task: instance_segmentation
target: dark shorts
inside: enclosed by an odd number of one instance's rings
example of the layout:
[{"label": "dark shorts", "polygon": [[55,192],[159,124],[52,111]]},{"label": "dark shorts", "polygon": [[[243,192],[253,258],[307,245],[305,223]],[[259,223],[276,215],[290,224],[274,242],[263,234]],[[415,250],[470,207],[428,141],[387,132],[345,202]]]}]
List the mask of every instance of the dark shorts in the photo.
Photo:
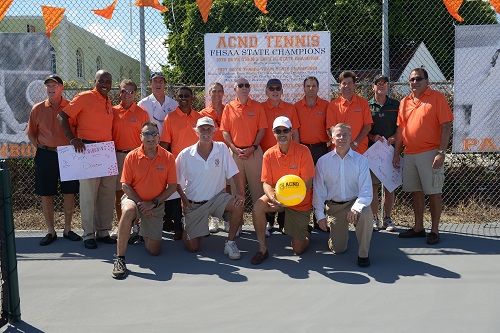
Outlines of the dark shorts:
[{"label": "dark shorts", "polygon": [[[60,178],[57,152],[39,148],[36,152],[35,159],[35,193],[42,196],[52,196],[56,195]],[[75,194],[79,192],[79,180],[73,180],[69,181],[60,182],[60,189],[63,194]]]}]

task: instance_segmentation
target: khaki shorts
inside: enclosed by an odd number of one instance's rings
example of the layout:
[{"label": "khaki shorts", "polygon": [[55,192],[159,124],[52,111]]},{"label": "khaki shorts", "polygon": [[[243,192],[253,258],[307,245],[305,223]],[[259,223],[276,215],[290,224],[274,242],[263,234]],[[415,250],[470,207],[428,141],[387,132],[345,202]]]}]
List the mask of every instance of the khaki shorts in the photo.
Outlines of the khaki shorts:
[{"label": "khaki shorts", "polygon": [[116,191],[118,191],[122,190],[121,176],[122,174],[125,157],[126,157],[128,153],[126,153],[116,152],[116,156],[118,169],[118,174],[116,180]]},{"label": "khaki shorts", "polygon": [[380,185],[381,183],[381,182],[374,173],[370,170],[370,173],[373,186],[374,185]]},{"label": "khaki shorts", "polygon": [[203,204],[197,204],[191,203],[192,209],[185,207],[184,214],[185,212],[185,229],[188,240],[209,235],[208,220],[209,215],[213,217],[221,218],[229,201],[234,197],[226,192],[221,192],[205,203]]},{"label": "khaki shorts", "polygon": [[288,207],[284,207],[285,216],[284,227],[285,233],[295,239],[300,240],[305,240],[309,235],[308,231],[308,227],[310,220],[310,215],[312,210],[308,210],[304,211],[294,210]]},{"label": "khaki shorts", "polygon": [[136,212],[136,219],[141,219],[140,235],[149,238],[153,240],[161,240],[162,238],[163,219],[164,213],[164,204],[163,202],[153,209],[153,216],[148,218],[141,214],[138,208],[136,203],[130,199],[124,194],[121,200],[121,204],[122,208],[126,205],[134,205]]},{"label": "khaki shorts", "polygon": [[432,169],[432,164],[437,153],[437,150],[432,150],[426,152],[414,154],[405,154],[403,164],[403,184],[402,189],[406,192],[414,192],[423,191],[426,195],[442,193],[445,176],[444,175],[444,166],[437,169]]}]

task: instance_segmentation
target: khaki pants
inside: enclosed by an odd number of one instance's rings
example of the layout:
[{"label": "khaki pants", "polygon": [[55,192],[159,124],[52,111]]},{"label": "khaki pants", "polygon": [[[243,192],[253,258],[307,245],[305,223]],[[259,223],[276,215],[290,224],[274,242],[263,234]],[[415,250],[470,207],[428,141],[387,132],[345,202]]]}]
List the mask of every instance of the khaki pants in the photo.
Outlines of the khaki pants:
[{"label": "khaki pants", "polygon": [[80,180],[80,204],[82,221],[83,235],[83,240],[108,236],[112,225],[115,198],[116,186],[116,176],[103,177]]},{"label": "khaki pants", "polygon": [[[349,235],[349,223],[347,220],[347,214],[356,200],[352,200],[342,204],[335,203],[331,201],[326,201],[326,211],[328,215],[333,217],[333,222],[330,223],[330,238],[328,243],[331,251],[335,253],[341,253],[347,250]],[[355,226],[355,232],[359,246],[358,251],[358,256],[364,258],[369,256],[369,251],[373,228],[372,225],[372,216],[370,206],[363,209]]]}]

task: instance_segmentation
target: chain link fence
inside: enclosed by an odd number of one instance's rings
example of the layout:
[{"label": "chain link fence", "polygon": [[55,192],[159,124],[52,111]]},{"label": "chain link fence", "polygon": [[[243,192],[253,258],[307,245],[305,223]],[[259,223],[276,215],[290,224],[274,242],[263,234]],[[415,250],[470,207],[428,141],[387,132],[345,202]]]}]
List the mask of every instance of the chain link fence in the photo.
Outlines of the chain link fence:
[{"label": "chain link fence", "polygon": [[[342,70],[352,70],[358,74],[358,94],[369,100],[372,96],[371,79],[383,71],[391,78],[391,97],[400,99],[409,93],[407,81],[411,68],[422,67],[427,69],[433,88],[444,92],[453,110],[454,98],[454,69],[455,27],[462,25],[485,25],[498,24],[498,17],[487,1],[464,1],[459,13],[465,20],[460,24],[448,13],[442,1],[386,0],[382,1],[346,0],[327,1],[269,0],[267,6],[268,14],[263,14],[251,0],[214,0],[207,23],[203,22],[196,0],[162,1],[169,11],[164,13],[151,8],[144,8],[144,29],[141,35],[141,10],[131,1],[119,0],[110,21],[94,14],[91,10],[105,8],[112,0],[76,2],[72,1],[15,0],[0,24],[0,33],[32,33],[44,36],[45,30],[40,4],[67,8],[61,24],[52,32],[52,39],[48,40],[47,61],[36,73],[38,86],[28,84],[14,85],[11,78],[20,76],[24,72],[5,67],[13,59],[1,51],[0,76],[0,94],[10,106],[10,101],[29,100],[18,108],[11,107],[14,118],[8,116],[5,108],[0,111],[0,139],[3,153],[16,147],[6,147],[11,143],[27,142],[22,139],[9,141],[12,136],[22,136],[32,104],[44,98],[42,78],[51,73],[57,73],[65,80],[65,96],[70,99],[79,91],[91,88],[96,69],[108,69],[112,74],[116,87],[123,78],[130,78],[143,87],[143,93],[148,94],[146,78],[152,71],[163,71],[168,79],[168,94],[173,95],[177,88],[184,85],[193,86],[195,93],[195,110],[201,110],[205,105],[205,89],[213,82],[205,82],[204,36],[208,33],[279,32],[329,31],[331,36],[331,99],[338,95],[337,77]],[[446,222],[500,222],[500,160],[498,152],[447,154],[446,161],[447,177],[443,197],[444,208],[442,220]],[[34,163],[32,158],[10,158],[16,227],[44,229],[40,198],[34,195]],[[393,220],[401,226],[414,223],[410,196],[397,189]],[[64,222],[62,196],[56,198],[56,226],[61,228]],[[33,149],[22,145],[17,147],[18,157],[33,154]],[[147,75],[141,77],[141,44],[144,51],[142,72]],[[113,92],[114,104],[118,104],[117,93]],[[30,47],[22,44],[17,49]],[[75,217],[80,215],[77,207]]]}]

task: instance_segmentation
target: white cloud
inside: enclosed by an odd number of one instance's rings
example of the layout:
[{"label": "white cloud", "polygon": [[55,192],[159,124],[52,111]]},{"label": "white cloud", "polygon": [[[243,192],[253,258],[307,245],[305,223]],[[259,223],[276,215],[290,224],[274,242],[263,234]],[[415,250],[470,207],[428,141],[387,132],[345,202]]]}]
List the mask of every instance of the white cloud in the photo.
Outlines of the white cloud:
[{"label": "white cloud", "polygon": [[93,23],[88,26],[87,30],[97,36],[105,40],[108,45],[118,48],[118,47],[122,42],[124,35],[123,31],[120,29],[108,29],[101,25],[96,23]]}]

